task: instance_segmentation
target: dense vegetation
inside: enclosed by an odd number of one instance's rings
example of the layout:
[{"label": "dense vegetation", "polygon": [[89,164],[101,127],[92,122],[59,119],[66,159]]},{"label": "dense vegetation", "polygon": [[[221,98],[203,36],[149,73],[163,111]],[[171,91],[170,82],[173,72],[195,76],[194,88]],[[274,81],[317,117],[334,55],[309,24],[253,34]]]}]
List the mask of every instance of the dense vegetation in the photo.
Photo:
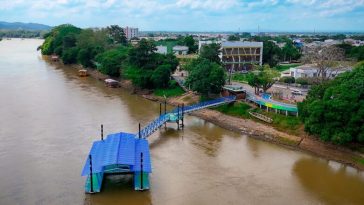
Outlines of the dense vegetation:
[{"label": "dense vegetation", "polygon": [[49,31],[39,30],[1,30],[0,28],[0,38],[41,38],[45,35],[44,34],[48,32]]},{"label": "dense vegetation", "polygon": [[214,93],[216,94],[220,92],[223,85],[225,85],[226,76],[224,68],[219,64],[221,63],[217,60],[220,51],[218,46],[215,44],[211,44],[203,47],[202,51],[202,55],[197,59],[193,60],[186,65],[186,70],[189,70],[189,75],[186,80],[186,85],[190,87],[192,90],[196,91],[205,96],[208,96],[209,93]]},{"label": "dense vegetation", "polygon": [[363,61],[364,59],[364,46],[358,46],[356,47],[349,44],[339,44],[341,45],[337,45],[337,46],[345,51],[345,56],[348,58],[352,58],[358,61]]},{"label": "dense vegetation", "polygon": [[255,88],[255,93],[258,93],[261,88],[265,93],[276,81],[276,79],[279,75],[279,73],[275,70],[271,68],[267,65],[264,66],[260,67],[254,72],[250,72],[249,75],[248,73],[246,78],[249,85]]},{"label": "dense vegetation", "polygon": [[64,64],[78,63],[88,68],[96,69],[102,73],[115,77],[123,76],[132,80],[133,84],[143,88],[151,89],[156,88],[168,88],[175,89],[176,85],[170,81],[170,75],[176,69],[178,62],[174,55],[164,55],[155,53],[156,47],[153,41],[142,40],[134,47],[129,45],[122,28],[118,26],[112,26],[102,29],[81,29],[69,24],[65,24],[53,28],[51,32],[46,34],[44,44],[40,47],[42,54],[47,55],[55,54],[60,56]]},{"label": "dense vegetation", "polygon": [[312,87],[305,101],[299,104],[299,110],[300,116],[305,125],[305,130],[311,134],[318,135],[323,140],[333,142],[339,144],[344,144],[350,142],[364,142],[364,63],[350,72],[343,73],[333,80],[325,82],[321,84]]}]

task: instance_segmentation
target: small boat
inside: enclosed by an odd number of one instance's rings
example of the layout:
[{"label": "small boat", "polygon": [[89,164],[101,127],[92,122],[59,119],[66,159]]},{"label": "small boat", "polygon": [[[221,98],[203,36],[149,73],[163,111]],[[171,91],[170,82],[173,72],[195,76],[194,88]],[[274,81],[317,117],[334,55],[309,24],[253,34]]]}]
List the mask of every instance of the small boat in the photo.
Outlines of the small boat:
[{"label": "small boat", "polygon": [[89,75],[86,69],[82,69],[78,71],[78,76],[81,77],[87,77]]},{"label": "small boat", "polygon": [[105,83],[107,87],[112,87],[113,88],[120,87],[120,85],[118,81],[111,79],[105,79]]},{"label": "small boat", "polygon": [[55,62],[59,61],[59,56],[57,55],[52,55],[51,58],[51,60]]}]

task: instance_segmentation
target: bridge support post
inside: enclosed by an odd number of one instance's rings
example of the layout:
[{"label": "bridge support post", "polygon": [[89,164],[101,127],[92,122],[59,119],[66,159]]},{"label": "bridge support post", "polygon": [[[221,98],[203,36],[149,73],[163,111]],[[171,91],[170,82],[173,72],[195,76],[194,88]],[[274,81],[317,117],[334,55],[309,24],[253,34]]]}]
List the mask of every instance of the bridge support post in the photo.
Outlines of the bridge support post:
[{"label": "bridge support post", "polygon": [[[167,111],[166,113],[166,105],[167,103],[165,99],[164,104],[164,113],[166,116]],[[166,129],[166,121],[164,124],[164,125]]]},{"label": "bridge support post", "polygon": [[139,139],[141,139],[141,126],[139,122],[139,133],[138,131],[139,135]]},{"label": "bridge support post", "polygon": [[101,124],[101,140],[103,140],[103,124]]},{"label": "bridge support post", "polygon": [[162,114],[162,103],[160,103],[160,117]]},{"label": "bridge support post", "polygon": [[288,111],[286,109],[286,116],[288,116]]},{"label": "bridge support post", "polygon": [[180,111],[180,105],[178,105],[177,110],[177,128],[179,131],[179,125]]},{"label": "bridge support post", "polygon": [[90,153],[89,157],[90,167],[90,193],[93,193],[93,179],[92,164],[92,157]]},{"label": "bridge support post", "polygon": [[182,130],[184,127],[184,103],[182,103],[182,119],[181,117],[182,125]]}]

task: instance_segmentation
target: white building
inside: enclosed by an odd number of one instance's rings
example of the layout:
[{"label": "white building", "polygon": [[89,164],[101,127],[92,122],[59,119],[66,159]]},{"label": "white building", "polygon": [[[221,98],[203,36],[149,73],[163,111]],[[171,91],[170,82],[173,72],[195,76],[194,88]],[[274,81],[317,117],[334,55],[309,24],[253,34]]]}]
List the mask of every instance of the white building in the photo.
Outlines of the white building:
[{"label": "white building", "polygon": [[237,41],[233,42],[231,41],[221,42],[222,54],[221,60],[223,64],[227,70],[237,71],[242,70],[247,70],[251,68],[253,64],[258,65],[262,65],[263,55],[263,42],[243,42]]},{"label": "white building", "polygon": [[174,54],[177,55],[187,55],[188,51],[188,47],[186,46],[174,46],[173,49],[172,48]]},{"label": "white building", "polygon": [[163,46],[159,45],[161,46],[156,46],[157,50],[156,53],[163,54],[167,54],[167,46]]},{"label": "white building", "polygon": [[[293,68],[290,68],[289,72],[290,74],[289,76],[296,78],[304,78],[321,77],[321,74],[318,74],[319,69],[314,65],[312,64],[307,64]],[[334,78],[338,75],[344,72],[351,70],[351,68],[342,68],[338,69],[331,69],[326,73],[324,73],[324,76],[326,76],[329,78]],[[282,77],[284,75],[283,73]]]},{"label": "white building", "polygon": [[125,34],[127,39],[129,40],[135,37],[138,37],[139,35],[139,30],[138,28],[134,28],[130,27],[126,26],[128,27],[123,28]]}]

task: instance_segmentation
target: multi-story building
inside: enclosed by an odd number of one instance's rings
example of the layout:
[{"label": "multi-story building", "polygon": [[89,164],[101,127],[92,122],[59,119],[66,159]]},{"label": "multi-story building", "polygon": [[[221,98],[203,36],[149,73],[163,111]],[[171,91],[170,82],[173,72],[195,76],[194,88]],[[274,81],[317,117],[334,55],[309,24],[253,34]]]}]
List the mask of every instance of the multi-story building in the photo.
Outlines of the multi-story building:
[{"label": "multi-story building", "polygon": [[227,41],[221,43],[222,52],[221,57],[222,62],[226,69],[231,72],[235,71],[248,70],[252,68],[252,65],[262,65],[263,51],[263,42],[253,42]]},{"label": "multi-story building", "polygon": [[123,28],[125,34],[127,39],[129,40],[135,37],[138,37],[139,35],[139,30],[138,28],[134,28],[130,27],[126,26],[128,27]]}]

